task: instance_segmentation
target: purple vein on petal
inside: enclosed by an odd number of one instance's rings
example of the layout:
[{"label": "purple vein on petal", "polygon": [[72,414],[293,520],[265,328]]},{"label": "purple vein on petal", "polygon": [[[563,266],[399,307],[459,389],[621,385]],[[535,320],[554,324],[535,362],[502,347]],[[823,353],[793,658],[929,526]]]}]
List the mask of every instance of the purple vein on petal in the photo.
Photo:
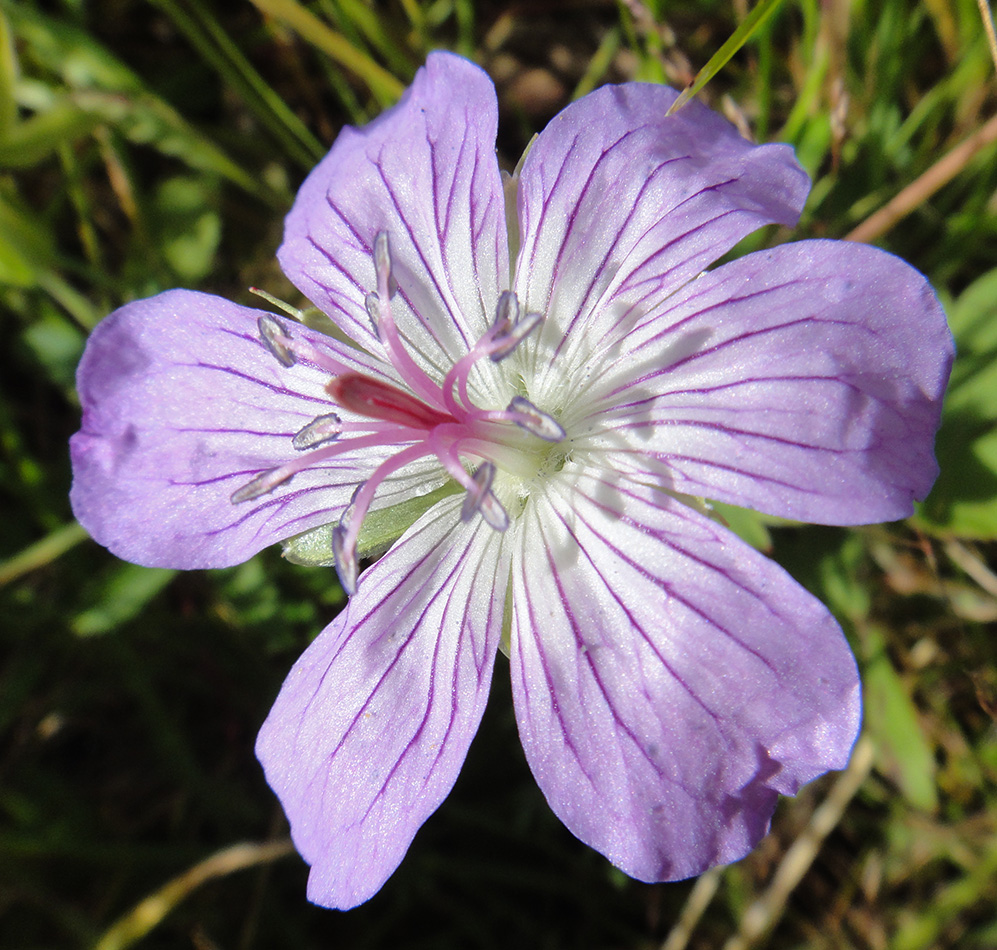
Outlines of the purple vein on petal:
[{"label": "purple vein on petal", "polygon": [[[649,755],[644,745],[634,733],[631,727],[621,719],[604,681],[592,659],[592,651],[585,644],[573,615],[567,606],[570,600],[565,593],[548,543],[547,555],[551,570],[551,576],[558,590],[575,641],[579,648],[578,654],[589,668],[591,676],[611,713],[613,719],[655,771],[660,772],[660,767]],[[603,580],[603,588],[618,605],[629,623],[676,682],[690,697],[715,723],[719,723],[720,717],[710,709],[661,653],[649,635],[616,591],[606,582],[591,556],[587,546],[581,544],[576,533],[562,513],[556,510],[556,515],[598,577]],[[623,556],[619,548],[613,545],[590,524],[585,523],[588,529],[614,553],[645,577],[653,582],[657,581],[633,560]],[[675,596],[673,591],[666,585],[658,585],[668,596],[677,600],[693,612],[699,613],[707,622],[726,633],[724,629],[684,600]],[[572,515],[584,522],[584,516],[575,508]]]},{"label": "purple vein on petal", "polygon": [[[440,268],[431,266],[426,254],[404,212],[395,192],[386,176],[380,163],[376,163],[376,168],[389,199],[397,212],[414,250],[423,268],[423,273],[435,291],[440,301],[450,315],[447,325],[452,325],[460,335],[466,346],[470,347],[463,325],[463,321],[459,317],[460,309],[449,286],[445,288],[451,293],[445,293],[439,282],[438,275]],[[441,349],[442,353],[447,354],[448,350],[437,334],[435,324],[443,324],[440,320],[430,320],[429,315],[413,309],[424,328]],[[434,181],[433,190],[435,195],[436,186]]]},{"label": "purple vein on petal", "polygon": [[[590,530],[612,551],[622,560],[643,576],[655,582],[672,598],[727,636],[742,649],[756,658],[774,674],[775,670],[767,659],[745,643],[725,626],[688,600],[677,593],[670,585],[653,577],[634,559],[589,525]],[[670,548],[708,571],[721,577],[764,607],[767,612],[777,616],[771,603],[761,597],[758,593],[737,580],[718,566],[695,554],[679,543],[672,537],[668,537],[668,544]],[[650,504],[647,500],[623,487],[619,481],[591,476],[592,480],[643,505]],[[621,517],[616,509],[597,499],[594,492],[589,494],[576,485],[576,491],[584,496],[591,505],[616,517]],[[628,514],[621,519],[635,530],[650,537],[656,537],[645,525]],[[670,512],[683,520],[691,518],[691,511],[681,512],[676,502],[669,506]],[[723,534],[729,534],[729,543],[744,544],[717,524],[712,527],[718,538]]]},{"label": "purple vein on petal", "polygon": [[[689,156],[679,156],[664,160],[648,173],[648,177],[630,203],[630,212],[622,215],[619,228],[608,242],[606,252],[596,266],[574,315],[564,327],[564,334],[554,351],[555,357],[568,340],[568,333],[594,308],[589,306],[589,299],[605,277],[607,262],[619,251],[618,244],[626,232],[632,225],[631,217],[647,192],[651,189],[661,171],[674,163],[686,160]],[[588,193],[599,166],[612,150],[622,143],[628,136],[624,136],[603,152],[595,164],[577,200],[577,205],[569,216],[561,250],[556,260],[551,280],[552,292],[560,280],[564,256],[568,249],[571,233],[578,218],[580,206]],[[661,222],[655,221],[650,223],[644,233],[632,239],[619,266],[621,270],[635,248]],[[600,293],[600,297],[604,297],[617,279],[617,273]],[[628,276],[639,267],[642,263],[629,269]]]}]

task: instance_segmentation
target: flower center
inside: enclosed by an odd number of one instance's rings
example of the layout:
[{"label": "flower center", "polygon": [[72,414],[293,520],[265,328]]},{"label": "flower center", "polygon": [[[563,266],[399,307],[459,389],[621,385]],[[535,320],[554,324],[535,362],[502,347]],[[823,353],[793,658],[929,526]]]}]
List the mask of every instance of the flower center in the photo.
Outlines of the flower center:
[{"label": "flower center", "polygon": [[465,522],[478,514],[495,530],[504,531],[510,522],[508,514],[492,489],[497,467],[523,477],[532,472],[525,440],[559,443],[566,435],[558,422],[522,396],[515,396],[504,410],[477,408],[469,395],[469,374],[476,363],[486,357],[497,363],[509,356],[543,320],[541,313],[522,313],[516,294],[507,290],[500,295],[494,322],[468,352],[455,362],[440,384],[423,371],[406,348],[394,322],[390,303],[396,289],[387,232],[380,232],[375,239],[373,257],[378,289],[365,297],[365,307],[391,366],[405,387],[353,371],[329,354],[290,334],[286,326],[272,314],[259,317],[261,341],[282,366],[291,367],[300,359],[329,372],[332,378],[325,388],[335,406],[359,418],[345,422],[333,411],[315,418],[292,438],[292,448],[303,453],[282,466],[262,473],[231,495],[236,505],[272,492],[298,472],[334,456],[369,447],[397,447],[356,490],[331,537],[336,570],[347,593],[355,592],[358,569],[356,550],[360,527],[378,488],[387,477],[420,458],[435,456],[444,470],[466,490],[461,516]]}]

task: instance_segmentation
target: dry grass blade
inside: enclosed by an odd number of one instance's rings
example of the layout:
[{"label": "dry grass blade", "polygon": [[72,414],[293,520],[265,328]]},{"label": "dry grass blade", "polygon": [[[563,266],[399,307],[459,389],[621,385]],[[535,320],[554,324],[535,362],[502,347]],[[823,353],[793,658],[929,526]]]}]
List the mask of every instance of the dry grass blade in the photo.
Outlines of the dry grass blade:
[{"label": "dry grass blade", "polygon": [[147,897],[109,928],[95,944],[94,950],[122,950],[138,941],[157,925],[177,904],[205,882],[254,866],[271,862],[293,853],[293,845],[289,839],[260,844],[242,843],[221,850],[173,879],[160,889]]},{"label": "dry grass blade", "polygon": [[864,735],[855,746],[849,766],[832,787],[826,799],[815,811],[808,825],[787,852],[766,891],[747,910],[741,919],[738,932],[724,944],[723,950],[747,950],[774,927],[781,916],[789,896],[811,866],[826,838],[841,820],[846,808],[872,770],[874,751],[872,740]]},{"label": "dry grass blade", "polygon": [[897,222],[922,204],[943,186],[956,177],[981,150],[997,141],[997,116],[994,116],[968,138],[949,152],[890,201],[846,235],[845,240],[867,242],[875,240],[890,230]]},{"label": "dry grass blade", "polygon": [[695,927],[715,895],[725,868],[721,866],[713,868],[700,876],[693,887],[677,921],[665,941],[659,950],[685,950]]},{"label": "dry grass blade", "polygon": [[989,48],[995,65],[995,69],[997,69],[997,36],[992,15],[986,0],[977,0],[988,41]]}]

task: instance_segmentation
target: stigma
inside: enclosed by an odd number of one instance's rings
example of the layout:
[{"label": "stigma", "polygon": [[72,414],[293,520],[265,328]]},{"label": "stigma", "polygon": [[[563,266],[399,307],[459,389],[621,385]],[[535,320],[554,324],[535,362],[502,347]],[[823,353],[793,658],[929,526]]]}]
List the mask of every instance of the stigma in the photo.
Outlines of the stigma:
[{"label": "stigma", "polygon": [[515,292],[501,292],[493,323],[473,346],[449,368],[441,383],[429,376],[412,357],[393,319],[391,301],[397,290],[387,232],[377,234],[372,251],[377,288],[366,295],[364,306],[399,384],[353,371],[326,352],[293,335],[283,321],[268,313],[257,321],[262,344],[281,365],[289,369],[301,360],[328,372],[331,379],[324,388],[333,406],[348,415],[345,422],[337,411],[319,415],[295,434],[290,443],[296,454],[286,464],[262,473],[233,493],[230,500],[236,505],[275,491],[300,471],[334,456],[366,447],[395,448],[357,488],[332,533],[332,554],[341,583],[349,595],[356,591],[358,574],[357,543],[361,525],[379,487],[391,474],[420,459],[435,456],[443,470],[466,490],[460,516],[465,522],[479,516],[495,531],[506,531],[511,519],[493,489],[497,473],[524,465],[524,442],[558,443],[566,436],[556,419],[519,394],[503,410],[476,407],[468,391],[471,370],[481,359],[499,363],[513,353],[543,322],[543,314],[523,311]]}]

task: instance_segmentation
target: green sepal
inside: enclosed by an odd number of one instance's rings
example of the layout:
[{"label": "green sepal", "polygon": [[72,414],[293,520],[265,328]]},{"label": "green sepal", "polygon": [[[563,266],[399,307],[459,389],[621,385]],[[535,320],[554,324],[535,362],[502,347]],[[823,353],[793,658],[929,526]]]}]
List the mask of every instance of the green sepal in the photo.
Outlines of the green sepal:
[{"label": "green sepal", "polygon": [[[369,512],[364,518],[357,544],[357,556],[359,560],[367,560],[381,556],[417,519],[439,501],[461,491],[462,487],[456,481],[448,480],[445,484],[430,492],[389,507]],[[283,557],[295,564],[316,567],[333,567],[335,562],[332,553],[332,533],[339,522],[332,522],[294,536],[282,542]]]}]

